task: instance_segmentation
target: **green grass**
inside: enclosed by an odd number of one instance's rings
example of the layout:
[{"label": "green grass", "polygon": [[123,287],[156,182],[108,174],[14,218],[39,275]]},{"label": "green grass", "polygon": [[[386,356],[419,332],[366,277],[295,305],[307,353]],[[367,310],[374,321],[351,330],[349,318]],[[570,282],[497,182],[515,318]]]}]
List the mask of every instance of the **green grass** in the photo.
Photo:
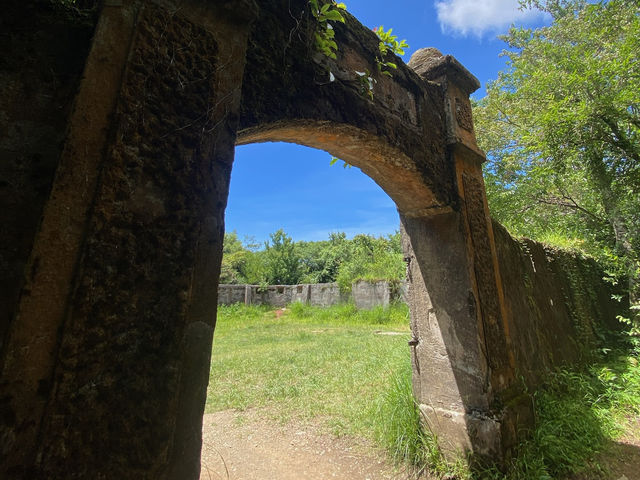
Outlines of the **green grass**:
[{"label": "green grass", "polygon": [[[387,387],[395,372],[409,365],[409,322],[407,309],[405,305],[394,306],[386,310],[358,311],[351,305],[342,305],[329,308],[320,308],[294,304],[277,319],[275,311],[266,308],[238,306],[220,307],[214,341],[211,370],[206,409],[210,412],[232,408],[241,410],[256,407],[266,407],[280,420],[319,418],[333,433],[373,437],[376,422],[372,413],[376,407],[378,398]],[[381,330],[398,335],[378,335]]]},{"label": "green grass", "polygon": [[[215,336],[207,408],[208,412],[228,409],[265,408],[276,420],[313,419],[321,422],[333,433],[339,435],[357,435],[373,440],[386,449],[395,461],[413,466],[417,470],[427,469],[439,478],[463,480],[533,480],[558,479],[587,469],[594,478],[605,468],[598,464],[598,457],[640,414],[640,366],[635,352],[611,351],[590,367],[579,371],[562,370],[549,375],[546,384],[534,394],[536,427],[529,441],[521,445],[517,457],[511,461],[505,474],[492,468],[471,472],[464,457],[452,463],[446,461],[438,448],[436,439],[420,426],[420,414],[412,396],[410,359],[407,344],[409,336],[407,308],[403,305],[358,312],[352,304],[320,309],[294,303],[278,318],[272,308],[239,306],[220,307]],[[380,335],[380,331],[396,333],[400,335]]]},{"label": "green grass", "polygon": [[438,446],[437,439],[432,433],[424,429],[419,408],[413,397],[410,365],[407,365],[393,377],[391,382],[378,400],[378,407],[375,413],[376,422],[375,435],[376,441],[388,452],[393,461],[408,467],[414,473],[419,473],[426,470],[440,478],[458,479],[467,478],[469,474],[467,459],[459,458],[455,461],[448,461]]},{"label": "green grass", "polygon": [[472,478],[487,480],[543,480],[562,479],[572,474],[588,472],[590,479],[606,478],[606,465],[600,464],[600,460],[617,438],[626,431],[631,431],[633,420],[640,416],[640,369],[635,352],[619,351],[610,352],[596,363],[582,370],[560,370],[549,375],[546,384],[534,394],[536,421],[536,427],[530,440],[520,446],[517,457],[513,459],[506,474],[491,469],[475,473]]},{"label": "green grass", "polygon": [[535,394],[537,425],[531,441],[522,446],[520,455],[512,467],[514,471],[513,479],[546,478],[558,478],[573,473],[578,473],[586,469],[596,478],[596,473],[602,469],[595,456],[607,449],[610,444],[631,426],[630,421],[640,415],[640,369],[636,355],[625,352],[611,352],[597,363],[582,371],[561,370],[551,375],[546,385]]}]

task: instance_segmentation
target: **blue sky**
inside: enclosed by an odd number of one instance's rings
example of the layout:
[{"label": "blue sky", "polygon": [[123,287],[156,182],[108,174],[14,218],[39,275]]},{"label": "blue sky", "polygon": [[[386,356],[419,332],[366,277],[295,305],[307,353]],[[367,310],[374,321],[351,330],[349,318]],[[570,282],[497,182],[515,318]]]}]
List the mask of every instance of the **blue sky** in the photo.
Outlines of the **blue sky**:
[{"label": "blue sky", "polygon": [[[343,231],[350,237],[360,232],[382,236],[398,229],[398,215],[394,204],[378,185],[356,168],[343,169],[339,164],[329,165],[330,156],[325,152],[294,144],[278,143],[262,143],[237,147],[233,166],[229,200],[226,212],[226,231],[237,231],[240,237],[251,237],[260,243],[267,240],[270,233],[282,228],[296,240],[325,240],[330,232]],[[414,51],[423,47],[436,47],[445,54],[452,54],[481,81],[482,87],[474,96],[483,97],[486,83],[497,77],[497,73],[505,67],[504,59],[498,56],[505,46],[496,36],[507,31],[510,24],[539,26],[546,20],[537,12],[518,11],[516,0],[413,0],[400,2],[391,0],[346,0],[347,8],[363,25],[372,28],[383,24],[386,31],[390,26],[400,39],[406,39],[410,47],[403,58],[406,63]]]}]

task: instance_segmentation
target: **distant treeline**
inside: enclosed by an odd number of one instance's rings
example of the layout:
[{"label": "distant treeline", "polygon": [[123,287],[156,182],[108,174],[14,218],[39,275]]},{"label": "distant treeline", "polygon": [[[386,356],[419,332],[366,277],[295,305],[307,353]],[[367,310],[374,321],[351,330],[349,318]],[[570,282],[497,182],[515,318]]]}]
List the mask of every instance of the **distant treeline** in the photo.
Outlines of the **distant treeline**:
[{"label": "distant treeline", "polygon": [[221,276],[219,282],[230,284],[253,284],[288,285],[303,283],[322,283],[337,282],[344,291],[350,289],[353,282],[361,279],[373,281],[377,280],[400,281],[404,279],[405,269],[399,232],[386,236],[375,237],[361,233],[348,240],[345,233],[331,233],[328,240],[307,242],[303,241],[296,242],[281,229],[269,235],[270,239],[262,245],[246,241],[241,241],[235,231],[225,234]]}]

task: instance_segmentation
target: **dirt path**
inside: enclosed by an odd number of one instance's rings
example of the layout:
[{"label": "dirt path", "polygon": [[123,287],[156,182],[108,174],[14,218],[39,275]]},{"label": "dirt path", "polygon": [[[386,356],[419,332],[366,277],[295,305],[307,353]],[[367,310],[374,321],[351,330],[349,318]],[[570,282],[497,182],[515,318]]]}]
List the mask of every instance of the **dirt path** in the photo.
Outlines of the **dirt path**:
[{"label": "dirt path", "polygon": [[[608,475],[604,475],[606,480],[640,480],[640,419],[636,419],[633,425],[630,426],[626,434],[611,445],[609,449],[596,457],[596,463],[603,466]],[[568,480],[591,480],[595,477],[587,472],[583,474],[571,476]]]},{"label": "dirt path", "polygon": [[201,480],[393,480],[407,480],[409,475],[395,472],[393,466],[386,462],[382,454],[377,455],[368,444],[350,438],[339,438],[320,432],[318,427],[311,424],[290,423],[283,426],[262,418],[259,410],[240,412],[226,410],[204,416]]},{"label": "dirt path", "polygon": [[[312,423],[305,424],[293,422],[279,426],[276,421],[265,418],[265,413],[259,409],[242,412],[228,410],[204,416],[201,480],[408,480],[412,477],[405,472],[397,472],[381,453],[377,453],[372,446],[361,440],[343,437],[339,438],[321,431],[320,427]],[[604,466],[609,473],[603,477],[589,472],[572,476],[568,480],[640,480],[640,436],[630,435],[621,439],[597,458],[596,463]]]}]

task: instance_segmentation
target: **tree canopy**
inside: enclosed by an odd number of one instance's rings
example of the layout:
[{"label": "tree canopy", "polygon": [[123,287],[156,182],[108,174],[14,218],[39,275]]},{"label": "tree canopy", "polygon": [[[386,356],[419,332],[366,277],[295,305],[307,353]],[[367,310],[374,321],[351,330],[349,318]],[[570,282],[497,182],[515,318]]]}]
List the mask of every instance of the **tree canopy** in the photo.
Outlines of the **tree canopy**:
[{"label": "tree canopy", "polygon": [[508,47],[504,52],[508,66],[488,88],[487,96],[475,104],[474,112],[479,143],[489,157],[484,171],[492,214],[515,234],[571,244],[610,261],[629,277],[632,298],[638,299],[638,265],[640,245],[640,16],[640,3],[636,0],[613,0],[594,3],[580,0],[521,1],[522,6],[542,9],[552,17],[551,25],[537,29],[513,28],[503,38]]},{"label": "tree canopy", "polygon": [[331,233],[328,240],[307,242],[303,241],[296,242],[281,229],[269,235],[271,240],[265,242],[264,249],[258,250],[255,243],[240,241],[236,232],[226,233],[223,250],[222,271],[220,278],[221,283],[278,284],[319,283],[337,282],[343,290],[350,289],[353,282],[360,279],[398,281],[404,279],[405,269],[399,232],[386,236],[375,237],[363,234],[356,235],[353,239],[347,239],[346,234],[342,232]]}]

